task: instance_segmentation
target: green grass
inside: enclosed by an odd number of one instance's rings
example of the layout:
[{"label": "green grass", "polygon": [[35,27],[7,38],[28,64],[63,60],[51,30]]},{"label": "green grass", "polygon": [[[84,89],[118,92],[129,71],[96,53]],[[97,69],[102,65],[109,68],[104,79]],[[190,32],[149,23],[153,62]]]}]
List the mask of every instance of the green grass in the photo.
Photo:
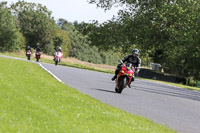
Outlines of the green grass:
[{"label": "green grass", "polygon": [[0,133],[14,133],[18,132],[23,133],[33,133],[31,132],[40,133],[48,133],[52,132],[65,133],[71,132],[76,133],[92,132],[111,133],[121,132],[130,133],[168,133],[174,132],[174,131],[162,125],[156,124],[146,118],[135,116],[110,106],[81,93],[78,91],[57,81],[51,76],[36,64],[17,60],[0,58]]}]

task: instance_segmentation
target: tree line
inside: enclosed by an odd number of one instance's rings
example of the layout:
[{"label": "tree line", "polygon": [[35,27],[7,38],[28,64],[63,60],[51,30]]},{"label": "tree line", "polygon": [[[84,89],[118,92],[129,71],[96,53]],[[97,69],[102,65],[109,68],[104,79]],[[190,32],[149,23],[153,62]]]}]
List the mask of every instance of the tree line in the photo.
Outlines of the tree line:
[{"label": "tree line", "polygon": [[104,0],[90,0],[90,3],[95,4],[99,7],[108,10],[114,6],[121,6],[124,8],[118,12],[118,16],[115,16],[113,19],[102,24],[95,22],[92,24],[83,24],[79,26],[79,31],[86,35],[88,35],[92,44],[99,47],[103,49],[112,49],[118,51],[120,50],[122,53],[126,53],[130,51],[129,49],[136,47],[140,49],[141,53],[141,57],[145,60],[150,60],[155,63],[160,63],[163,67],[166,72],[177,75],[182,76],[189,79],[200,80],[200,10],[200,1],[194,0],[109,0],[111,1]]},{"label": "tree line", "polygon": [[8,7],[6,2],[1,2],[0,5],[0,51],[18,51],[24,49],[28,45],[32,47],[32,48],[36,48],[38,45],[42,48],[43,52],[50,54],[54,51],[54,47],[61,46],[65,47],[64,48],[64,52],[67,56],[69,50],[70,42],[68,34],[60,29],[56,24],[54,19],[51,15],[51,13],[46,7],[41,5],[41,4],[30,3],[23,1],[19,1],[16,3],[14,3]]}]

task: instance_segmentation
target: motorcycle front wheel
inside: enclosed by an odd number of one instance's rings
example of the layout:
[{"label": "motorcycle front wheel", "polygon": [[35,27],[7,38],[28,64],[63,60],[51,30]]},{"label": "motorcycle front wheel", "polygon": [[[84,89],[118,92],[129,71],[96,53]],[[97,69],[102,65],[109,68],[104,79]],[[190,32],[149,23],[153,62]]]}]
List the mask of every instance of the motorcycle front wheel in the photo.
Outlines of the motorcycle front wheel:
[{"label": "motorcycle front wheel", "polygon": [[55,65],[57,65],[59,61],[59,59],[57,58],[55,58]]},{"label": "motorcycle front wheel", "polygon": [[126,77],[120,77],[118,81],[119,83],[118,90],[117,88],[117,93],[122,93],[123,89],[125,88],[126,82],[127,82]]},{"label": "motorcycle front wheel", "polygon": [[28,54],[28,60],[30,60],[30,56]]},{"label": "motorcycle front wheel", "polygon": [[55,61],[55,65],[59,64],[58,63],[58,61]]}]

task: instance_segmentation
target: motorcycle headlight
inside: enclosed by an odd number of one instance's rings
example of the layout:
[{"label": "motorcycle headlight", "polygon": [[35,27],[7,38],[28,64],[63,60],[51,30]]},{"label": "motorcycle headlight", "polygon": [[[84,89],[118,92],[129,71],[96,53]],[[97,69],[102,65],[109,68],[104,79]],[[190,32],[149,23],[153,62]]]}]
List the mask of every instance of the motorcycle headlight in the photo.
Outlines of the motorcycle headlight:
[{"label": "motorcycle headlight", "polygon": [[122,71],[120,72],[124,74],[126,72]]},{"label": "motorcycle headlight", "polygon": [[60,53],[57,55],[60,57],[63,55]]}]

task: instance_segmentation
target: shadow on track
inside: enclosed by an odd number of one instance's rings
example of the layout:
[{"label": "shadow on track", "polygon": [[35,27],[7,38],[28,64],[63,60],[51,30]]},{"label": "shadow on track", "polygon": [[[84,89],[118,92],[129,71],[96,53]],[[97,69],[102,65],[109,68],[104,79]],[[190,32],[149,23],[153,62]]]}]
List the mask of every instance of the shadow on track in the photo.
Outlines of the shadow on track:
[{"label": "shadow on track", "polygon": [[112,93],[116,93],[117,92],[113,91],[103,89],[91,88],[89,89],[91,89],[100,91]]}]

